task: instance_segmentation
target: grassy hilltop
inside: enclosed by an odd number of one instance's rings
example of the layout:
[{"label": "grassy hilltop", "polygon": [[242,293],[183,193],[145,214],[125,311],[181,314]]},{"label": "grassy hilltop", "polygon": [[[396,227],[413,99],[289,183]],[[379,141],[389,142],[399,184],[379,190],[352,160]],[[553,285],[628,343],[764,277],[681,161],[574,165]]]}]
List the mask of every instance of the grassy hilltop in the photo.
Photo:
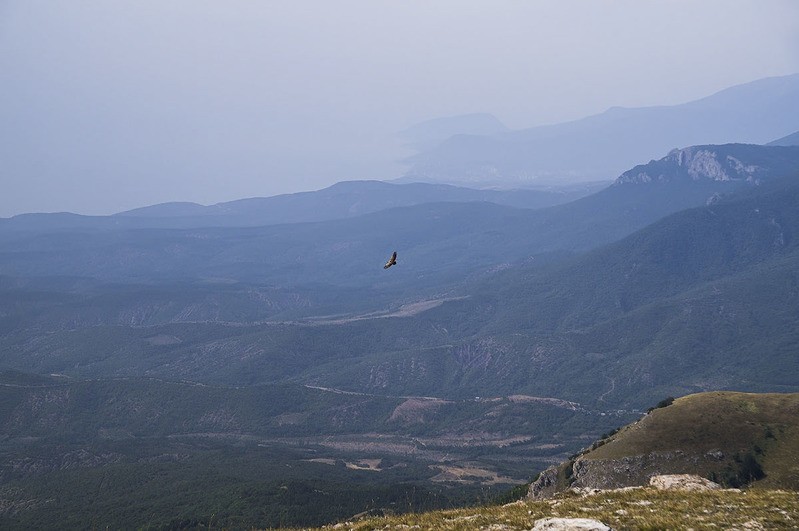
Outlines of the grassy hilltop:
[{"label": "grassy hilltop", "polygon": [[554,469],[546,470],[533,485],[535,496],[544,497],[574,487],[607,489],[647,485],[651,476],[663,474],[696,474],[728,487],[750,487],[754,489],[799,489],[799,394],[758,394],[727,392],[708,392],[665,401],[641,419],[598,441],[589,448]]},{"label": "grassy hilltop", "polygon": [[344,529],[357,531],[379,529],[391,530],[398,529],[473,530],[530,530],[537,520],[556,517],[565,518],[590,518],[601,522],[613,529],[658,530],[692,529],[697,530],[724,529],[795,529],[799,516],[799,497],[795,492],[765,490],[747,491],[726,490],[706,492],[686,492],[660,491],[650,488],[622,491],[610,491],[597,495],[585,497],[570,495],[547,501],[520,501],[505,505],[384,517],[366,518],[327,527],[323,529]]},{"label": "grassy hilltop", "polygon": [[[654,410],[640,421],[626,427],[605,444],[586,454],[583,458],[596,461],[618,459],[633,455],[662,454],[678,450],[694,462],[689,471],[735,487],[741,483],[750,484],[754,488],[773,488],[799,490],[799,394],[759,394],[724,392],[712,392],[688,396],[675,400],[671,406]],[[751,477],[738,476],[747,461],[750,466]]]}]

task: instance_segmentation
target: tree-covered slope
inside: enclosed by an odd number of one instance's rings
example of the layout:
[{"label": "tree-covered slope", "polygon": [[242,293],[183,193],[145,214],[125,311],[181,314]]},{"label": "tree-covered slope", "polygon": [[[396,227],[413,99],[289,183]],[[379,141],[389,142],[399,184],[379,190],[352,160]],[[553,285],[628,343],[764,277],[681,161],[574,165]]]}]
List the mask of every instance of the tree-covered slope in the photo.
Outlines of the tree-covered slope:
[{"label": "tree-covered slope", "polygon": [[414,311],[249,324],[192,322],[142,327],[119,325],[42,330],[10,327],[0,346],[0,357],[5,366],[39,372],[65,372],[86,377],[148,375],[237,385],[289,381],[380,394],[458,397],[522,394],[557,397],[601,406],[642,407],[664,396],[721,388],[757,391],[796,390],[797,286],[799,282],[797,243],[799,189],[789,181],[707,206],[675,214],[619,242],[574,259],[545,266],[509,269],[461,290],[459,297],[442,298]]},{"label": "tree-covered slope", "polygon": [[570,403],[524,396],[461,400],[369,395],[295,385],[223,386],[145,378],[80,379],[0,371],[0,500],[0,527],[49,529],[79,527],[86,523],[123,528],[216,525],[228,527],[274,527],[280,525],[318,525],[370,510],[399,512],[474,503],[528,480],[533,471],[567,456],[588,432],[595,436],[630,415],[601,414]]},{"label": "tree-covered slope", "polygon": [[[0,227],[0,274],[19,277],[78,276],[117,282],[171,282],[193,280],[257,283],[280,287],[322,284],[352,288],[379,288],[406,289],[417,294],[422,290],[444,290],[492,271],[536,259],[552,253],[579,252],[616,241],[669,214],[707,202],[757,182],[768,182],[799,166],[799,148],[733,145],[700,147],[723,161],[732,156],[746,166],[757,165],[757,178],[713,179],[715,169],[709,167],[704,178],[675,182],[620,179],[614,186],[567,204],[537,210],[513,208],[486,202],[432,203],[396,208],[347,219],[315,223],[298,223],[247,228],[145,229],[83,227],[19,231],[12,226]],[[386,273],[381,266],[394,249],[399,252],[399,266]],[[681,168],[676,161],[664,161],[666,167]]]},{"label": "tree-covered slope", "polygon": [[[348,380],[374,384],[374,373],[381,374],[380,385],[394,389],[408,384],[417,388],[436,385],[458,392],[479,394],[481,389],[511,388],[528,393],[590,402],[644,405],[669,394],[684,394],[708,389],[795,390],[799,368],[795,361],[799,316],[799,256],[795,237],[799,224],[796,207],[799,191],[792,183],[744,197],[676,214],[615,244],[547,269],[515,269],[500,273],[464,298],[432,310],[418,319],[449,332],[448,343],[435,350],[406,349],[396,354],[377,354],[340,370],[336,383]],[[408,376],[406,366],[425,367],[422,375]]]}]

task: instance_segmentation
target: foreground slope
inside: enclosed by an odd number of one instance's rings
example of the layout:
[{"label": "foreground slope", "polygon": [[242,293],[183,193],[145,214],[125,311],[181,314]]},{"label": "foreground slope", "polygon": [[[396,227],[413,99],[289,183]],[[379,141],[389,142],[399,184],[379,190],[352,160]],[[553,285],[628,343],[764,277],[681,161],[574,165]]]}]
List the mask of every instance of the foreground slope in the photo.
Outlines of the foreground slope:
[{"label": "foreground slope", "polygon": [[744,492],[729,490],[705,492],[669,492],[646,488],[629,491],[608,491],[599,496],[566,496],[544,501],[523,501],[501,505],[474,507],[465,509],[420,513],[396,516],[351,519],[339,525],[327,526],[321,529],[346,529],[356,531],[380,529],[391,530],[422,529],[455,531],[488,530],[528,531],[535,528],[537,522],[554,518],[587,519],[600,522],[611,529],[692,529],[697,530],[738,529],[794,529],[799,516],[799,503],[795,492],[777,491]]}]

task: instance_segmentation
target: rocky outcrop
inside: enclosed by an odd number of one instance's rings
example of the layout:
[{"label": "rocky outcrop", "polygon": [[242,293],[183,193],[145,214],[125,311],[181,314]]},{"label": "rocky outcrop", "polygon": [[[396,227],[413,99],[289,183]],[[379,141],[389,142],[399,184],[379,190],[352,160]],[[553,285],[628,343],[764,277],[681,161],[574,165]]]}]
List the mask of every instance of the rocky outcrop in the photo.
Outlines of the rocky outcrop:
[{"label": "rocky outcrop", "polygon": [[617,179],[615,184],[636,184],[676,182],[705,182],[758,184],[763,179],[782,175],[795,165],[799,152],[798,147],[764,146],[741,144],[727,144],[725,145],[704,145],[672,150],[666,157],[636,167],[624,173]]},{"label": "rocky outcrop", "polygon": [[532,499],[548,499],[560,492],[570,490],[579,493],[588,493],[598,490],[613,490],[651,485],[660,488],[667,488],[666,484],[677,489],[682,478],[698,478],[698,480],[684,481],[685,486],[702,484],[708,487],[715,484],[696,475],[682,474],[686,471],[701,469],[708,465],[725,459],[725,454],[718,450],[714,450],[698,455],[690,455],[678,450],[668,452],[652,452],[648,454],[628,456],[617,459],[588,459],[581,457],[563,464],[558,467],[551,467],[542,472],[530,486],[528,497]]},{"label": "rocky outcrop", "polygon": [[616,459],[593,459],[577,458],[572,467],[573,486],[577,487],[607,489],[647,485],[651,477],[666,474],[676,474],[703,468],[705,464],[719,460],[718,453],[711,452],[701,455],[688,454],[680,450],[661,452],[651,452],[647,454],[627,456]]},{"label": "rocky outcrop", "polygon": [[670,475],[661,475],[650,477],[650,485],[660,490],[700,491],[718,490],[722,488],[719,484],[696,475],[686,474],[674,474]]},{"label": "rocky outcrop", "polygon": [[617,183],[634,183],[667,182],[679,180],[687,180],[696,181],[705,180],[725,182],[730,181],[755,181],[757,174],[763,171],[758,165],[744,163],[738,158],[730,154],[725,155],[717,146],[695,146],[690,148],[672,150],[667,156],[662,159],[638,166],[624,173],[617,179]]},{"label": "rocky outcrop", "polygon": [[552,467],[548,468],[539,474],[538,478],[532,482],[528,492],[528,497],[532,499],[544,499],[552,497],[559,491],[558,478],[558,467]]},{"label": "rocky outcrop", "polygon": [[583,518],[547,518],[536,521],[532,531],[609,531],[612,529],[598,520]]}]

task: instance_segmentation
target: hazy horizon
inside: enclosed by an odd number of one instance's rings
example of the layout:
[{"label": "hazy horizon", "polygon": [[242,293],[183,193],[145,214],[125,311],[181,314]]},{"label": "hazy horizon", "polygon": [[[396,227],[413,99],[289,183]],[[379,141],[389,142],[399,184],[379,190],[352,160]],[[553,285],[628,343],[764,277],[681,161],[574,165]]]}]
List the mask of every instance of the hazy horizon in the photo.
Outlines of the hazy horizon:
[{"label": "hazy horizon", "polygon": [[799,72],[799,4],[786,0],[612,2],[409,2],[227,2],[69,2],[7,0],[0,3],[0,75],[4,96],[0,101],[4,125],[0,146],[4,191],[0,205],[0,218],[27,212],[69,211],[84,214],[108,214],[163,202],[182,201],[210,204],[244,198],[319,189],[345,179],[396,179],[403,171],[398,159],[407,154],[395,133],[424,120],[480,112],[492,114],[512,129],[574,120],[616,107],[672,105],[695,100],[741,83]]}]

